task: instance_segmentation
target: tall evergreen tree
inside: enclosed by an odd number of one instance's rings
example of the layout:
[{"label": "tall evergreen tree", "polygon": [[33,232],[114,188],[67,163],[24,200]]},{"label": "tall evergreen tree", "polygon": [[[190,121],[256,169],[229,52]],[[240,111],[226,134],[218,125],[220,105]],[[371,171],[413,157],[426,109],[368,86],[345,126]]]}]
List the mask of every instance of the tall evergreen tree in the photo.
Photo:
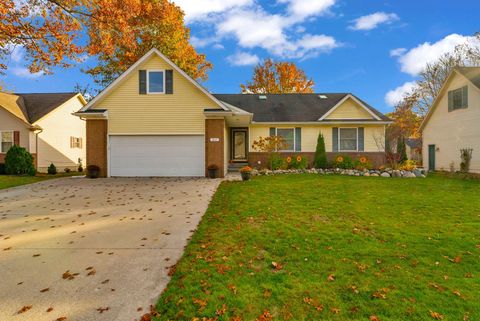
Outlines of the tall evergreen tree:
[{"label": "tall evergreen tree", "polygon": [[327,166],[327,158],[325,144],[323,134],[320,133],[317,140],[317,144],[314,159],[314,167],[317,168],[326,168]]}]

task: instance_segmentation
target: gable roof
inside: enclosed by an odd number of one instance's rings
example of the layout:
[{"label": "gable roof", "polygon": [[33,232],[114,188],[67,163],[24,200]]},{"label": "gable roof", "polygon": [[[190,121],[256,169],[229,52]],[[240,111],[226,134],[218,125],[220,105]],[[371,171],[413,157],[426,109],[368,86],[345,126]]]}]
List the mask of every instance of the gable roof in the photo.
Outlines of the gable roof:
[{"label": "gable roof", "polygon": [[419,129],[422,130],[424,129],[440,100],[443,96],[448,87],[448,85],[455,75],[460,75],[467,79],[469,82],[480,90],[480,67],[455,67],[450,73],[447,77],[440,90],[438,96],[434,100],[424,119],[421,124]]},{"label": "gable roof", "polygon": [[139,66],[153,55],[156,54],[168,64],[176,71],[185,78],[202,92],[206,95],[214,102],[223,110],[228,110],[228,108],[226,107],[201,85],[187,74],[179,67],[157,49],[153,48],[138,60],[117,78],[101,92],[85,106],[81,109],[80,109],[79,113],[84,112],[92,107],[117,86],[132,72]]},{"label": "gable roof", "polygon": [[[321,118],[347,98],[352,97],[359,101],[369,112],[377,116],[379,120],[371,119],[361,119],[355,121],[390,121],[390,119],[352,94],[346,93],[316,93],[312,94],[214,94],[214,96],[223,102],[236,107],[253,114],[253,122],[317,122],[321,121],[326,122],[334,120],[321,120]],[[347,120],[335,119],[335,121],[353,121]],[[259,96],[265,96],[267,99],[260,99]]]},{"label": "gable roof", "polygon": [[78,93],[19,93],[11,94],[2,92],[0,95],[0,107],[2,107],[26,123],[31,124],[35,123],[37,121],[72,98],[78,95],[81,97]]}]

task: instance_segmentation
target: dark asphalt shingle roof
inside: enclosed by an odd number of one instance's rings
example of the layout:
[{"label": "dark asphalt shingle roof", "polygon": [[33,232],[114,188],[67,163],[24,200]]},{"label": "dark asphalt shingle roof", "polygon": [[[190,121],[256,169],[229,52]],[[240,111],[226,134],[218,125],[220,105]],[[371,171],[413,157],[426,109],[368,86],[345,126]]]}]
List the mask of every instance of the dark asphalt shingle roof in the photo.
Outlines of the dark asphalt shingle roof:
[{"label": "dark asphalt shingle roof", "polygon": [[[253,121],[258,122],[316,122],[325,114],[345,97],[349,93],[316,93],[312,94],[268,94],[264,95],[256,94],[213,94],[217,99],[251,113],[253,113]],[[382,120],[388,121],[390,119],[366,103],[355,97],[360,101]],[[267,96],[265,100],[259,99],[259,96]],[[327,96],[323,100],[320,95]]]},{"label": "dark asphalt shingle roof", "polygon": [[31,124],[35,122],[61,105],[68,100],[78,94],[73,92],[69,93],[15,93],[15,95],[22,97],[24,109],[27,113],[26,117]]}]

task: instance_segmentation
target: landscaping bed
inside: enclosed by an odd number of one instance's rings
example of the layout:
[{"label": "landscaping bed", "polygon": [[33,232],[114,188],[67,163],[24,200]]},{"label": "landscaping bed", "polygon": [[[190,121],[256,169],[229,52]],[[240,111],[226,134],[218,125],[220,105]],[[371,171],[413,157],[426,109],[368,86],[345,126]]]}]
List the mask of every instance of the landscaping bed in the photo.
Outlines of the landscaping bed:
[{"label": "landscaping bed", "polygon": [[480,320],[480,289],[479,258],[480,254],[479,181],[446,178],[433,175],[421,180],[365,178],[335,175],[311,175],[300,174],[256,177],[247,182],[224,182],[219,188],[182,258],[169,272],[173,278],[159,300],[154,314],[158,320],[430,320]]}]

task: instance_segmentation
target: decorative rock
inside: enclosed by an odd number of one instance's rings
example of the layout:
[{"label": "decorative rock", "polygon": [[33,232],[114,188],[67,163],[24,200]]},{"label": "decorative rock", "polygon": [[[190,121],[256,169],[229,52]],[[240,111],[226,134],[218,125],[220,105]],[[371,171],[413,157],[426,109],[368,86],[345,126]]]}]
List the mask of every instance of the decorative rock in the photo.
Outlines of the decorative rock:
[{"label": "decorative rock", "polygon": [[392,173],[392,177],[402,177],[403,175],[403,171],[395,170],[393,170]]},{"label": "decorative rock", "polygon": [[391,176],[388,172],[384,172],[379,176],[384,177],[391,177]]},{"label": "decorative rock", "polygon": [[423,174],[421,170],[419,169],[415,169],[414,168],[413,173],[416,177],[421,177]]}]

